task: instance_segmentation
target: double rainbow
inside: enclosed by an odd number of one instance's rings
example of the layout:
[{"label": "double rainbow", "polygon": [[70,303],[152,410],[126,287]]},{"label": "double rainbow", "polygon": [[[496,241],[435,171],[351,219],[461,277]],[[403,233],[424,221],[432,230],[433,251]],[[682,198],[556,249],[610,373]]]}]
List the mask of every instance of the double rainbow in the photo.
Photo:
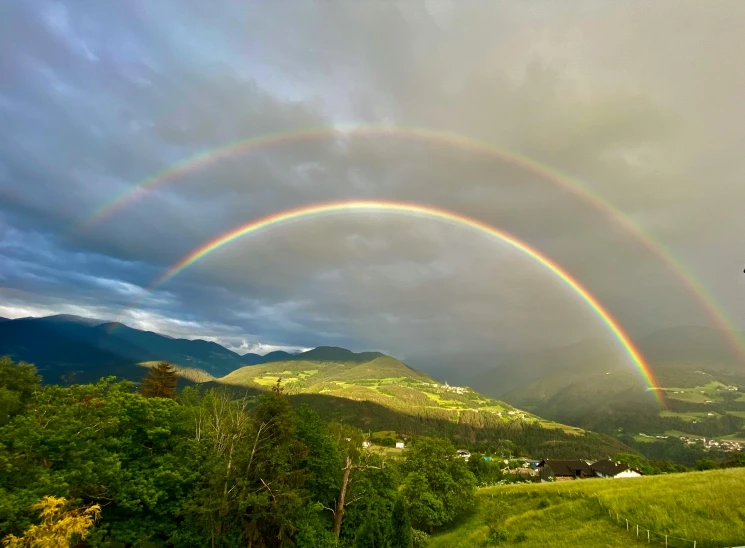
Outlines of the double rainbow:
[{"label": "double rainbow", "polygon": [[578,196],[606,215],[630,233],[650,251],[661,259],[672,273],[688,288],[714,323],[722,329],[731,347],[745,361],[745,343],[737,334],[738,330],[718,303],[711,297],[691,272],[664,246],[643,231],[602,197],[592,192],[578,181],[522,155],[498,148],[490,144],[448,132],[428,129],[393,126],[338,126],[333,128],[313,128],[261,136],[228,144],[222,147],[210,149],[191,157],[156,174],[123,191],[93,211],[76,229],[83,231],[92,228],[166,183],[177,181],[180,177],[229,157],[283,144],[321,139],[333,139],[347,136],[388,137],[421,140],[435,145],[455,147],[474,153],[495,158],[513,165],[562,187]]}]

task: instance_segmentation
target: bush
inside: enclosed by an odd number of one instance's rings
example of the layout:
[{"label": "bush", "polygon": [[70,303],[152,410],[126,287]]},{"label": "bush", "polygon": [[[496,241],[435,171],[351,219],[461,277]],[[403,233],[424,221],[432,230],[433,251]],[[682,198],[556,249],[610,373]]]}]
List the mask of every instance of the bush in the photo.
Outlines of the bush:
[{"label": "bush", "polygon": [[428,545],[429,541],[429,535],[423,531],[412,529],[412,533],[413,543],[414,548],[424,548]]},{"label": "bush", "polygon": [[507,532],[501,529],[496,529],[491,532],[487,538],[487,545],[498,545],[505,541],[509,539]]},{"label": "bush", "polygon": [[527,536],[525,532],[521,532],[516,535],[515,536],[513,540],[516,543],[521,543],[527,540]]},{"label": "bush", "polygon": [[550,506],[550,502],[546,499],[545,498],[541,499],[538,505],[538,508],[542,509]]}]

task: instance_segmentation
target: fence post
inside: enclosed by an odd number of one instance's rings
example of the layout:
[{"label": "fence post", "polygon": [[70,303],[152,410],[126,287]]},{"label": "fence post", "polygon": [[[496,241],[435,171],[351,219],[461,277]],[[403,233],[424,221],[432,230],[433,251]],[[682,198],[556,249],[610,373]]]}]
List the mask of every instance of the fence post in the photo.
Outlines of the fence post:
[{"label": "fence post", "polygon": [[617,513],[617,521],[620,521],[619,515]]},{"label": "fence post", "polygon": [[[636,528],[636,532],[638,538],[639,535],[639,526],[637,523]],[[695,546],[693,547],[695,548]]]},{"label": "fence post", "polygon": [[627,518],[626,521],[627,531],[629,531],[629,523]]},{"label": "fence post", "polygon": [[647,530],[648,538],[648,543],[652,542],[651,541],[650,538],[650,532],[651,531]]},{"label": "fence post", "polygon": [[667,535],[665,535],[665,547],[667,548],[668,546],[668,542]]},{"label": "fence post", "polygon": [[697,543],[694,539],[693,543],[694,542],[693,548],[696,548],[696,543]]}]

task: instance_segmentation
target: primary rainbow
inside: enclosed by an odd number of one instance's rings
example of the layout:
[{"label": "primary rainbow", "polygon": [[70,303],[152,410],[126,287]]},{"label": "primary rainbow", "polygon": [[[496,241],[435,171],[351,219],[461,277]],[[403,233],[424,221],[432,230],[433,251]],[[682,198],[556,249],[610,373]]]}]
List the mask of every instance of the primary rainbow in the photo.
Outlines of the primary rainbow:
[{"label": "primary rainbow", "polygon": [[392,126],[354,126],[348,125],[329,128],[312,128],[261,136],[228,144],[224,146],[207,150],[167,168],[123,191],[93,211],[76,229],[86,231],[159,187],[184,175],[240,153],[247,153],[266,147],[287,143],[324,138],[342,137],[349,134],[374,137],[383,136],[421,140],[437,145],[454,146],[479,154],[491,156],[519,167],[544,179],[559,185],[580,197],[608,216],[633,235],[649,250],[662,259],[671,272],[689,289],[709,316],[724,332],[730,345],[745,364],[745,342],[737,334],[738,330],[723,309],[708,293],[692,273],[663,245],[644,232],[606,200],[588,189],[578,181],[552,168],[548,168],[525,156],[496,147],[486,143],[449,132],[429,129]]},{"label": "primary rainbow", "polygon": [[[326,213],[360,211],[379,211],[423,215],[464,225],[494,237],[520,251],[545,267],[580,296],[591,309],[596,313],[619,342],[638,369],[657,400],[664,406],[663,394],[648,363],[618,322],[602,304],[575,278],[555,262],[524,242],[505,232],[480,221],[452,212],[433,207],[407,203],[376,201],[348,201],[316,204],[284,211],[249,222],[222,234],[197,248],[169,268],[148,286],[146,294],[151,292],[206,256],[226,245],[242,237],[287,221]],[[144,297],[144,294],[121,314],[120,318],[139,304]]]}]

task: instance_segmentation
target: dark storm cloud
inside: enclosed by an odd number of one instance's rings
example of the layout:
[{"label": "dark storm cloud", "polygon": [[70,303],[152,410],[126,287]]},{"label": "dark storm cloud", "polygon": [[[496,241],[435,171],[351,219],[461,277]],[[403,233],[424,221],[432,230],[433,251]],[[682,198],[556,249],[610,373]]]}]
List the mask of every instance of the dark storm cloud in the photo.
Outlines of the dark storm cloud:
[{"label": "dark storm cloud", "polygon": [[[741,249],[745,127],[741,100],[745,71],[733,51],[741,50],[742,3],[640,2],[335,2],[250,3],[132,2],[113,7],[99,2],[58,3],[36,0],[3,5],[0,45],[0,180],[2,316],[74,311],[113,318],[171,264],[218,234],[263,215],[328,199],[377,199],[419,202],[459,212],[507,230],[558,261],[588,286],[634,335],[674,323],[709,323],[693,296],[653,251],[588,201],[513,162],[447,144],[398,135],[332,132],[336,123],[414,126],[458,133],[531,158],[568,175],[613,204],[647,234],[664,242],[745,327],[745,310],[730,296],[743,289]],[[300,347],[328,344],[382,349],[405,356],[469,354],[473,357],[608,335],[586,306],[543,268],[505,246],[468,229],[394,214],[357,214],[298,220],[228,245],[159,288],[125,316],[132,325],[183,336],[204,336],[247,351],[259,344]],[[149,177],[200,152],[238,141],[324,126],[329,134],[261,145],[174,178],[87,232],[78,229],[97,207]]]}]

